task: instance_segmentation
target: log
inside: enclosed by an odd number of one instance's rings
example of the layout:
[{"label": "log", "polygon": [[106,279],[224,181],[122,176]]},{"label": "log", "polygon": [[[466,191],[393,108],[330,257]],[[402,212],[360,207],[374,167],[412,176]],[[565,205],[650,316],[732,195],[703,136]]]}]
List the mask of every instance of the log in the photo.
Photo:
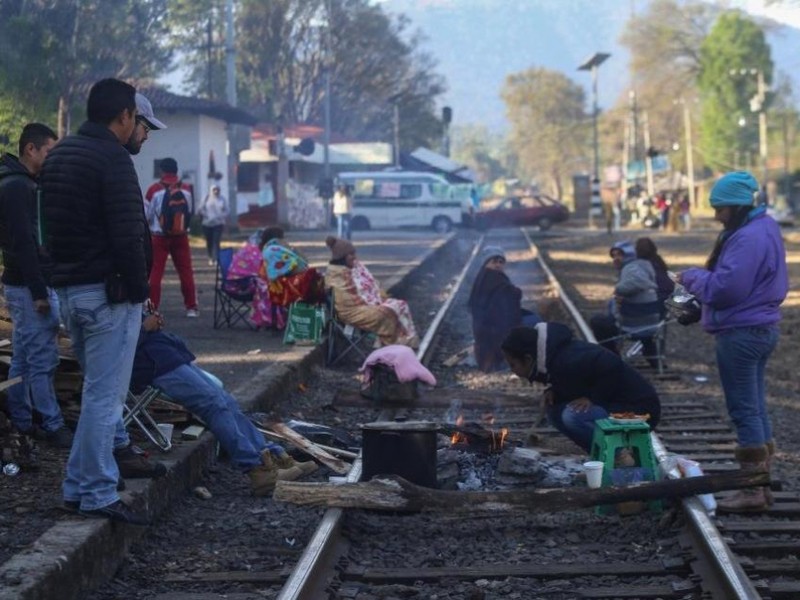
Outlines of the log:
[{"label": "log", "polygon": [[267,425],[268,429],[277,433],[284,437],[287,442],[307,453],[339,474],[345,474],[349,472],[350,465],[344,461],[335,457],[289,427],[282,423],[271,423]]},{"label": "log", "polygon": [[456,491],[432,489],[416,485],[396,476],[379,476],[368,482],[339,484],[278,481],[274,494],[274,500],[301,505],[396,511],[422,511],[489,512],[493,513],[515,511],[555,512],[630,501],[645,501],[684,497],[730,489],[769,485],[769,472],[757,470],[745,471],[739,470],[731,473],[649,482],[623,487],[607,487],[596,489],[574,487],[547,489],[487,491]]}]

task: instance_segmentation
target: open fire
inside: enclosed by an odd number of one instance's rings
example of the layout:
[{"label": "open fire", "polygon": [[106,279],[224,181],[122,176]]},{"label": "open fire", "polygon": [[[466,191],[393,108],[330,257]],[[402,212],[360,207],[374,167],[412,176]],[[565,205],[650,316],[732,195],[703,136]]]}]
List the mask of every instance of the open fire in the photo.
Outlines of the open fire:
[{"label": "open fire", "polygon": [[451,446],[456,449],[480,453],[492,454],[501,453],[508,434],[508,428],[502,428],[498,430],[493,428],[494,422],[494,416],[490,414],[482,415],[483,424],[474,422],[465,422],[463,416],[458,417],[454,425],[448,424],[442,425],[443,432],[450,436]]}]

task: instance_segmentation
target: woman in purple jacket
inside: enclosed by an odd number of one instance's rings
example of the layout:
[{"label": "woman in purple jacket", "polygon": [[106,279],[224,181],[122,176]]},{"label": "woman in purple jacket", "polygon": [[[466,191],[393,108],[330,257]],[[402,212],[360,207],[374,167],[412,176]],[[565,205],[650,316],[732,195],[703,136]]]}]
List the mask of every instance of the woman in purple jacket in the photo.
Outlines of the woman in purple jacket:
[{"label": "woman in purple jacket", "polygon": [[[702,326],[707,332],[715,335],[717,362],[728,411],[737,431],[738,446],[735,453],[742,469],[768,468],[774,445],[765,396],[765,369],[767,360],[777,344],[779,334],[777,325],[781,318],[780,306],[789,290],[784,247],[778,224],[766,212],[766,206],[753,206],[758,185],[753,176],[746,172],[731,172],[720,178],[711,190],[710,202],[715,211],[715,218],[723,224],[723,229],[706,263],[705,268],[690,268],[679,275],[679,280],[702,304]],[[771,495],[768,488],[751,488],[737,492],[719,503],[719,508],[732,512],[756,511],[765,509],[771,502]]]}]

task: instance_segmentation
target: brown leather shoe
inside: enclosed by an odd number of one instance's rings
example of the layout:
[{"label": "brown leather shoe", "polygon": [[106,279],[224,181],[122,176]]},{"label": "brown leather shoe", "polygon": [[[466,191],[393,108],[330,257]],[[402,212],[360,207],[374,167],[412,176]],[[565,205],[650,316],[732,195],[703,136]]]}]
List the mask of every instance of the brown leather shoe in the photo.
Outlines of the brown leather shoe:
[{"label": "brown leather shoe", "polygon": [[[717,506],[718,510],[725,512],[756,512],[765,510],[769,507],[764,487],[742,489],[718,501]],[[757,446],[755,447],[744,447],[736,448],[734,453],[743,471],[768,469],[768,451],[766,446]]]},{"label": "brown leather shoe", "polygon": [[272,468],[262,465],[253,468],[248,473],[250,478],[252,494],[257,497],[262,497],[270,495],[274,490],[278,477],[278,470],[273,466]]},{"label": "brown leather shoe", "polygon": [[748,512],[756,512],[766,510],[768,507],[767,499],[762,486],[755,488],[749,488],[740,490],[724,498],[717,501],[717,508],[719,511],[735,513]]},{"label": "brown leather shoe", "polygon": [[273,459],[278,467],[281,469],[290,469],[295,466],[301,470],[301,475],[307,475],[314,472],[318,469],[318,465],[313,461],[309,461],[299,462],[292,458],[287,452],[283,454],[274,456]]}]

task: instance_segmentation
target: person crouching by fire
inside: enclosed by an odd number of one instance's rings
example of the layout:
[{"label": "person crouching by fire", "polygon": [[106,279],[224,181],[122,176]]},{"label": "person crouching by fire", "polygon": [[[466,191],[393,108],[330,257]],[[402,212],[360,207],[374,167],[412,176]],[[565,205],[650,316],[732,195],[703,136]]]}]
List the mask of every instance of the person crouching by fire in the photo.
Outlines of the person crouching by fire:
[{"label": "person crouching by fire", "polygon": [[548,419],[553,426],[588,453],[591,447],[595,421],[607,417],[613,413],[632,413],[638,415],[649,415],[647,422],[653,430],[660,420],[661,406],[657,393],[651,384],[638,372],[622,360],[620,356],[598,345],[575,339],[569,327],[555,322],[543,322],[531,327],[515,327],[507,336],[501,346],[505,358],[514,374],[521,378],[546,385],[542,400]]}]

